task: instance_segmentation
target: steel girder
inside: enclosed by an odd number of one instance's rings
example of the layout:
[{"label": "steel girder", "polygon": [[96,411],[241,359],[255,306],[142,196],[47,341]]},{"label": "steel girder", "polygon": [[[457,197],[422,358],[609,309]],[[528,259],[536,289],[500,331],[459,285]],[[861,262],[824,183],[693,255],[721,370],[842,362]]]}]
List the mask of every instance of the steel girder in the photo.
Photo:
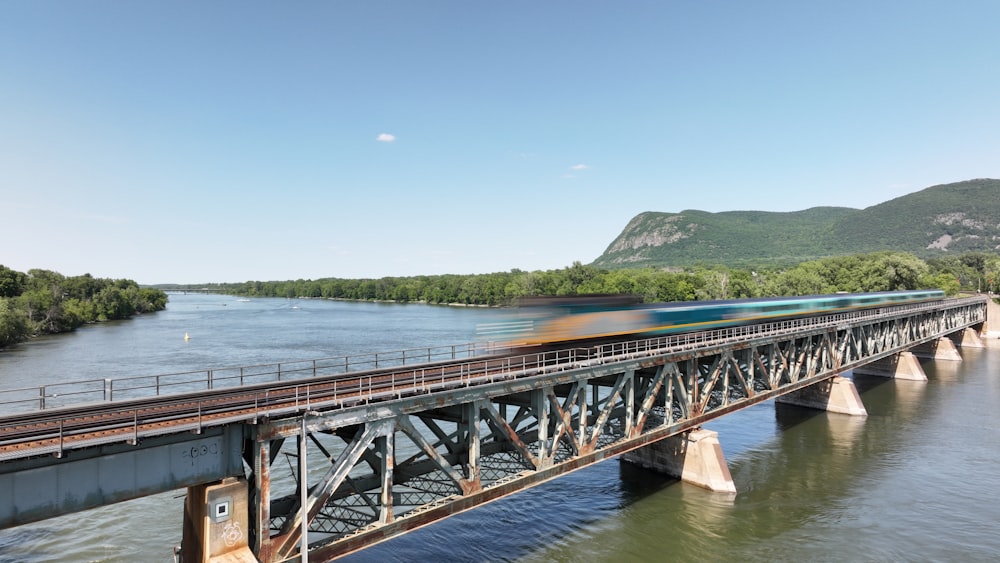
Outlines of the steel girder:
[{"label": "steel girder", "polygon": [[[957,302],[943,309],[890,310],[873,318],[831,317],[831,321],[783,331],[702,342],[700,346],[643,347],[622,343],[619,356],[602,353],[599,361],[579,361],[561,371],[338,410],[306,413],[300,418],[265,421],[247,428],[252,507],[253,549],[261,561],[281,561],[298,557],[304,527],[308,532],[310,559],[328,560],[630,450],[691,429],[714,418],[824,380],[850,369],[985,321],[984,302]],[[287,478],[273,477],[276,457],[296,458],[299,452],[307,452],[310,467],[323,469],[309,475],[306,495],[292,460]],[[294,437],[299,446],[294,452],[281,452],[283,440]]]}]

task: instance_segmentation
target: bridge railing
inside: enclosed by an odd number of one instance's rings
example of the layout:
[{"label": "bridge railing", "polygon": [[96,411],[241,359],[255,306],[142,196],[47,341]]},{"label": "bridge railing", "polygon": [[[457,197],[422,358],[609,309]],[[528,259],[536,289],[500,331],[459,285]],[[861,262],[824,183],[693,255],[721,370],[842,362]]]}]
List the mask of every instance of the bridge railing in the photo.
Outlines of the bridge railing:
[{"label": "bridge railing", "polygon": [[[85,403],[147,398],[181,393],[240,387],[246,385],[292,381],[440,362],[469,374],[470,382],[474,373],[487,373],[482,358],[507,349],[505,344],[479,342],[455,345],[307,360],[113,379],[95,379],[5,390],[0,390],[0,415],[78,405]],[[911,315],[916,311],[942,309],[969,303],[969,300],[955,300],[903,305],[746,325],[562,350],[527,356],[515,356],[493,360],[493,369],[505,362],[509,369],[549,369],[554,366],[585,361],[605,362],[624,356],[644,355],[669,349],[682,350],[831,327],[866,319],[873,320]],[[396,389],[395,373],[380,373],[392,377],[392,393]],[[408,371],[401,377],[412,378],[412,372]],[[374,388],[373,375],[369,380],[369,388]]]},{"label": "bridge railing", "polygon": [[758,338],[833,327],[866,319],[872,320],[906,316],[918,311],[945,308],[955,305],[958,300],[949,300],[942,302],[913,304],[831,314],[827,315],[781,320],[772,322],[738,326],[658,337],[641,340],[625,341],[595,346],[594,357],[640,354],[667,349],[686,349],[711,345],[727,344],[736,341],[743,341]]},{"label": "bridge railing", "polygon": [[[708,349],[729,345],[734,340],[797,338],[833,328],[837,330],[913,315],[920,309],[956,309],[976,304],[969,300],[959,303],[929,307],[906,306],[907,312],[899,308],[832,315],[653,338],[611,345],[561,349],[520,355],[492,355],[466,360],[415,364],[352,374],[347,377],[310,379],[311,367],[293,371],[297,379],[286,383],[242,389],[232,381],[227,392],[210,393],[206,377],[199,376],[196,384],[203,393],[179,395],[167,392],[172,374],[148,377],[145,384],[135,384],[140,378],[115,379],[111,384],[129,381],[148,398],[161,394],[156,408],[149,402],[140,401],[130,406],[96,402],[78,406],[86,409],[85,418],[96,412],[108,413],[110,419],[94,418],[84,438],[79,428],[66,431],[68,421],[80,421],[80,410],[0,414],[6,420],[0,433],[9,437],[0,446],[11,447],[0,456],[0,461],[29,454],[50,453],[61,455],[69,436],[75,448],[127,440],[137,441],[146,436],[190,430],[199,432],[205,427],[246,420],[349,407],[394,399],[529,377],[544,377],[601,363],[610,363],[688,352],[686,347]],[[38,402],[52,409],[52,396],[80,398],[99,391],[86,385],[102,382],[100,394],[109,390],[108,379],[80,383],[79,390],[61,386],[62,394],[51,393],[54,386],[28,388],[36,394],[50,400]],[[24,420],[36,421],[37,429],[23,430]],[[34,444],[29,450],[17,445],[29,442]],[[165,416],[175,422],[164,424]],[[147,424],[150,415],[155,422]],[[126,425],[121,425],[124,412]],[[966,317],[965,323],[976,321]]]},{"label": "bridge railing", "polygon": [[471,343],[324,358],[202,370],[109,379],[91,379],[48,384],[39,386],[0,390],[0,414],[57,408],[86,403],[145,398],[189,392],[236,387],[262,383],[274,383],[419,364],[462,361],[495,353],[499,345],[492,343],[475,342]]}]

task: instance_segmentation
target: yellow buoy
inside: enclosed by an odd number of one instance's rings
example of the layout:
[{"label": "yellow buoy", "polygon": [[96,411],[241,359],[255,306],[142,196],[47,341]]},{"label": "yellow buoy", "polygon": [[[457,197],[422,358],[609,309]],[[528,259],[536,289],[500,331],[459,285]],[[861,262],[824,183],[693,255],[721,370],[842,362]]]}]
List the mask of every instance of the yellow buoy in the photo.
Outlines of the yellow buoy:
[{"label": "yellow buoy", "polygon": [[191,340],[190,339],[190,337],[188,333],[186,332],[184,336],[184,340],[187,341]]}]

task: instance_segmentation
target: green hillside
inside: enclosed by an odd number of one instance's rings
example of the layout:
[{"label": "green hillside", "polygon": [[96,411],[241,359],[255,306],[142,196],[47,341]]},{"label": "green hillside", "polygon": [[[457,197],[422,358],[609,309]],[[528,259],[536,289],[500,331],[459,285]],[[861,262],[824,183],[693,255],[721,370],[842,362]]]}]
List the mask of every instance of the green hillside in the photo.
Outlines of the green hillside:
[{"label": "green hillside", "polygon": [[1000,241],[1000,180],[980,179],[931,187],[894,199],[841,218],[830,233],[841,249],[856,252],[890,249],[912,252],[923,257],[928,257],[972,251],[996,252]]},{"label": "green hillside", "polygon": [[609,268],[645,266],[686,266],[698,264],[722,264],[736,267],[752,265],[789,265],[812,259],[883,250],[903,251],[930,258],[972,251],[996,252],[1000,244],[1000,180],[982,179],[931,187],[863,210],[834,207],[819,207],[797,212],[738,211],[715,213],[693,210],[676,213],[646,212],[634,217],[593,265]]}]

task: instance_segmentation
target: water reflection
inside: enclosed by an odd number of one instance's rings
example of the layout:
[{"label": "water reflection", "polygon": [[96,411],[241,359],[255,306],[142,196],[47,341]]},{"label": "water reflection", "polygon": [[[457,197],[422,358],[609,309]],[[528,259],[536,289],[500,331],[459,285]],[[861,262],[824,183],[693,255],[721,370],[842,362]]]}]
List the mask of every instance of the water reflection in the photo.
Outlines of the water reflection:
[{"label": "water reflection", "polygon": [[[929,379],[931,378],[940,383],[954,383],[959,380],[962,364],[965,360],[962,361],[946,360],[938,360],[923,362],[922,366]],[[962,350],[963,356],[967,356],[972,353],[969,349]]]},{"label": "water reflection", "polygon": [[[631,560],[726,561],[735,559],[757,561],[813,559],[912,559],[913,552],[906,545],[889,540],[879,545],[856,545],[836,528],[846,522],[863,522],[875,527],[884,525],[878,517],[880,506],[856,502],[868,496],[869,479],[882,480],[909,471],[910,450],[924,441],[922,426],[939,412],[940,403],[929,400],[926,383],[861,376],[855,380],[870,416],[858,417],[829,413],[783,404],[733,414],[714,426],[725,449],[733,435],[746,439],[752,432],[746,420],[762,425],[761,412],[772,412],[774,432],[762,428],[757,443],[730,457],[730,467],[739,493],[734,499],[682,483],[661,480],[651,487],[643,481],[652,477],[648,471],[623,467],[620,474],[624,490],[638,492],[621,512],[580,532],[584,542],[551,546],[527,557],[523,561],[596,561]],[[926,512],[914,512],[909,517],[926,523]],[[942,498],[940,511],[951,501]]]}]

